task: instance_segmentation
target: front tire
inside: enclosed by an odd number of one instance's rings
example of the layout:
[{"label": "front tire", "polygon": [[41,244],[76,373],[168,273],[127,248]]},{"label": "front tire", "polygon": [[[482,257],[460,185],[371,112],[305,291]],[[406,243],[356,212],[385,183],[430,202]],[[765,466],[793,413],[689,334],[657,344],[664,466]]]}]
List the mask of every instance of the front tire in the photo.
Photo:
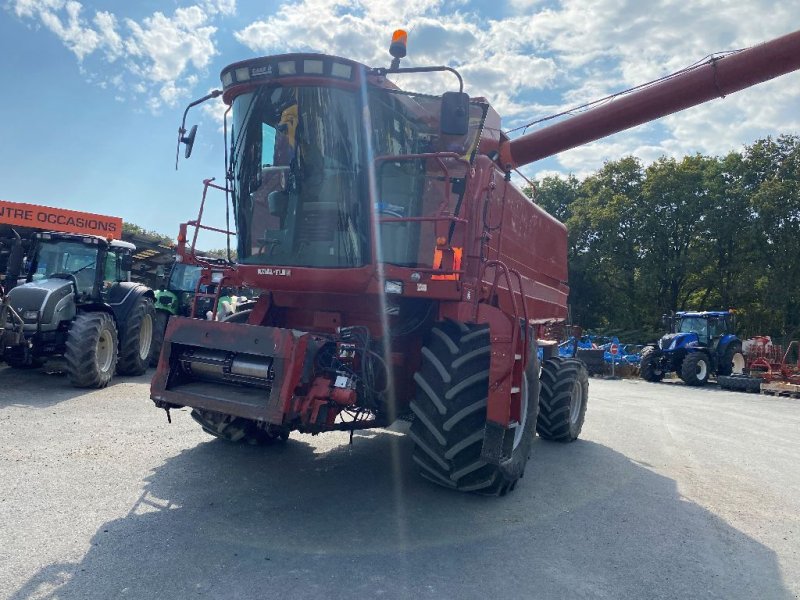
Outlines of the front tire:
[{"label": "front tire", "polygon": [[120,375],[128,375],[135,376],[144,374],[150,362],[155,318],[155,309],[152,299],[146,296],[141,296],[129,313],[120,337],[119,361],[116,369]]},{"label": "front tire", "polygon": [[710,371],[709,361],[704,352],[691,352],[686,355],[681,366],[681,378],[687,385],[694,386],[703,386],[708,382]]},{"label": "front tire", "polygon": [[536,430],[540,437],[546,440],[567,443],[575,441],[579,436],[584,422],[588,401],[588,374],[582,362],[574,359],[551,358],[544,362],[541,375],[541,383],[540,406]]},{"label": "front tire", "polygon": [[84,312],[77,315],[69,330],[64,357],[68,379],[73,386],[83,388],[102,388],[107,386],[114,373],[118,357],[118,335],[113,316],[104,312]]},{"label": "front tire", "polygon": [[659,382],[663,380],[664,376],[664,372],[660,365],[660,357],[654,348],[650,347],[643,350],[640,365],[640,374],[641,378],[649,382]]},{"label": "front tire", "polygon": [[519,390],[523,403],[523,420],[514,431],[510,455],[498,464],[491,464],[480,458],[486,423],[491,346],[489,328],[484,325],[473,325],[446,321],[437,324],[431,331],[427,345],[423,347],[421,368],[414,376],[418,391],[410,406],[415,416],[409,434],[415,444],[413,458],[422,477],[448,488],[487,495],[503,495],[512,490],[522,476],[530,453],[538,409],[539,386],[537,353],[534,346]]},{"label": "front tire", "polygon": [[289,436],[288,430],[272,434],[257,425],[256,421],[206,410],[192,409],[191,416],[202,428],[208,434],[226,441],[236,443],[244,443],[252,445],[270,445],[278,441],[286,441]]}]

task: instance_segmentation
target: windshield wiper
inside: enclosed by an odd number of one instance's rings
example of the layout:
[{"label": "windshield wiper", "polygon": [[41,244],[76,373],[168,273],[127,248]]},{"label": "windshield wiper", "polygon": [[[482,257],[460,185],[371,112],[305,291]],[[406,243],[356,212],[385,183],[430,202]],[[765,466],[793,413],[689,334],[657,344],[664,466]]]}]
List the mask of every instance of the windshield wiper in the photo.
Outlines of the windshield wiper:
[{"label": "windshield wiper", "polygon": [[93,259],[93,261],[74,271],[72,271],[69,273],[74,275],[83,270],[94,265],[95,261]]}]

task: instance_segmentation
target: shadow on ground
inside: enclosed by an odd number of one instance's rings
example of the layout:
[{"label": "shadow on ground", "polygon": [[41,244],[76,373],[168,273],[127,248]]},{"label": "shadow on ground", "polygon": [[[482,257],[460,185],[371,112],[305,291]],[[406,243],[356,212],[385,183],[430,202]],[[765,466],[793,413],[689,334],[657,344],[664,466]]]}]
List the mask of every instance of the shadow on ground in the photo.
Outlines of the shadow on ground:
[{"label": "shadow on ground", "polygon": [[[17,369],[5,366],[0,362],[0,409],[11,406],[21,406],[33,408],[46,408],[67,400],[98,391],[94,389],[84,389],[72,387],[64,371],[63,362],[56,360],[49,361],[42,367],[31,369]],[[109,388],[119,385],[134,382],[139,383],[149,381],[154,372],[153,368],[148,370],[144,375],[137,377],[126,377],[114,376],[108,386]]]},{"label": "shadow on ground", "polygon": [[791,598],[782,583],[775,553],[679,495],[674,482],[604,446],[584,441],[565,446],[537,441],[525,478],[513,494],[500,499],[461,495],[438,488],[416,477],[410,457],[410,441],[403,435],[382,431],[357,434],[352,448],[345,443],[327,452],[316,451],[302,436],[283,447],[256,448],[209,440],[168,459],[147,478],[144,494],[127,516],[104,524],[91,539],[91,547],[80,563],[52,564],[41,569],[11,598],[256,598],[360,598],[377,596],[423,598]]}]

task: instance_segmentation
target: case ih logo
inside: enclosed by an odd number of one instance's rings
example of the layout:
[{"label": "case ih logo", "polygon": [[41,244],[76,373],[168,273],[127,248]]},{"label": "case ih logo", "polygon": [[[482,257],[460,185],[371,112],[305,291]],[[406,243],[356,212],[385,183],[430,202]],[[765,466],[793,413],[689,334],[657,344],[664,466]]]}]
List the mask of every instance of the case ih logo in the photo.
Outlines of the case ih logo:
[{"label": "case ih logo", "polygon": [[254,67],[250,69],[251,77],[268,76],[273,74],[273,65],[267,65],[260,67]]},{"label": "case ih logo", "polygon": [[122,219],[120,218],[29,204],[4,201],[0,200],[0,223],[15,226],[54,230],[64,232],[86,234],[120,239],[122,234]]},{"label": "case ih logo", "polygon": [[259,268],[257,272],[258,275],[279,276],[291,276],[291,269],[279,268]]}]

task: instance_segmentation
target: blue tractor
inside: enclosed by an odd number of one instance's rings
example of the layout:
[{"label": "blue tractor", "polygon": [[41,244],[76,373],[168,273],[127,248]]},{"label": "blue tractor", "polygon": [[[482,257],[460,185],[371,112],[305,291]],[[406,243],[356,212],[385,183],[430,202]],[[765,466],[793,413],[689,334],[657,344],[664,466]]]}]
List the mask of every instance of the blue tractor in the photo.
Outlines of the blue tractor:
[{"label": "blue tractor", "polygon": [[686,311],[664,316],[664,320],[670,331],[660,339],[658,343],[643,348],[640,366],[640,374],[643,379],[652,382],[660,382],[667,373],[676,372],[687,385],[701,386],[707,383],[711,375],[721,375],[742,374],[745,364],[741,341],[734,333],[734,316],[732,311],[714,311],[692,312]]}]

